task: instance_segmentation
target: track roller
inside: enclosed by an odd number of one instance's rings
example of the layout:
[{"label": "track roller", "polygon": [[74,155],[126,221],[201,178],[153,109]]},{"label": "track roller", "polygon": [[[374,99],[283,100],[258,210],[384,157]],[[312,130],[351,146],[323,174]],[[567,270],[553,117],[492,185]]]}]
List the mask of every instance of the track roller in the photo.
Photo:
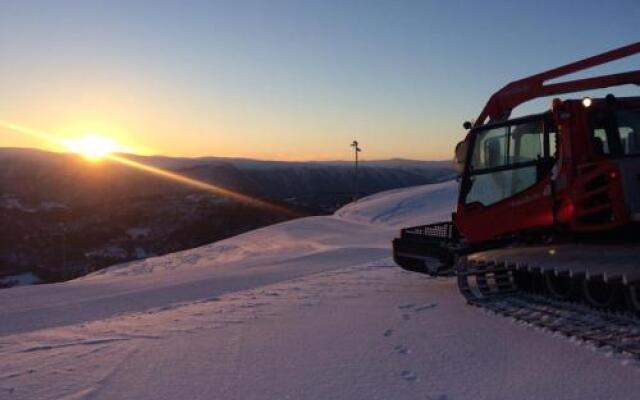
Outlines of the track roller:
[{"label": "track roller", "polygon": [[575,297],[576,291],[576,285],[575,281],[568,276],[560,276],[553,274],[548,273],[543,275],[546,291],[554,298],[560,300],[569,300]]},{"label": "track roller", "polygon": [[584,299],[588,304],[595,308],[602,309],[613,309],[618,307],[622,294],[622,289],[620,285],[608,283],[600,280],[583,280],[581,283],[581,292]]},{"label": "track roller", "polygon": [[494,296],[513,292],[517,289],[514,278],[513,270],[500,263],[481,263],[469,262],[463,259],[459,259],[457,267],[457,276],[458,286],[460,291],[470,303],[483,300]]},{"label": "track roller", "polygon": [[625,301],[628,309],[632,312],[639,316],[640,316],[640,284],[631,284],[626,286],[624,291],[625,293]]}]

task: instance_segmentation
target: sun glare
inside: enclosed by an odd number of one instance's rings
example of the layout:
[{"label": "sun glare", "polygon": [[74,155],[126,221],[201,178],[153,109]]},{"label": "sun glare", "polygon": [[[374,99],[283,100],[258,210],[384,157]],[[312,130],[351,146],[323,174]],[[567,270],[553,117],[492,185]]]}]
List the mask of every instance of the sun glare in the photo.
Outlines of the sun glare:
[{"label": "sun glare", "polygon": [[145,164],[114,153],[121,152],[130,152],[127,147],[109,138],[96,134],[86,134],[75,139],[61,140],[53,134],[22,126],[6,121],[0,120],[0,128],[2,128],[32,136],[60,145],[64,145],[68,150],[83,156],[87,159],[96,162],[104,158],[143,171],[165,178],[205,191],[256,207],[275,210],[296,217],[303,216],[298,212],[278,204],[274,204],[264,200],[256,198],[203,181],[171,171]]},{"label": "sun glare", "polygon": [[78,138],[66,141],[66,145],[69,150],[82,156],[86,159],[92,161],[99,161],[112,153],[118,151],[119,147],[116,142],[109,138],[98,134],[87,134]]}]

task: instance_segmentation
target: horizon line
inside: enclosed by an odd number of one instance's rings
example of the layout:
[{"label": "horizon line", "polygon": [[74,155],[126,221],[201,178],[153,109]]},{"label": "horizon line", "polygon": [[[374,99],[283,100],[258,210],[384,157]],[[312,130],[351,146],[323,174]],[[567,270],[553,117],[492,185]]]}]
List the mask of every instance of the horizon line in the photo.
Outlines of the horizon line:
[{"label": "horizon line", "polygon": [[[353,160],[335,159],[301,159],[297,160],[281,159],[271,159],[255,158],[243,156],[223,156],[211,155],[189,156],[178,155],[156,154],[143,154],[120,152],[115,152],[112,154],[148,158],[158,158],[162,157],[176,159],[188,159],[192,160],[207,159],[217,159],[238,160],[264,162],[301,163],[353,163]],[[360,158],[359,163],[383,162],[388,161],[426,162],[449,162],[452,160],[446,159],[417,159],[397,157],[390,158],[380,158],[368,160]],[[46,149],[34,147],[10,146],[0,146],[0,150],[24,150],[69,155],[78,155],[70,151],[57,151],[53,149]]]}]

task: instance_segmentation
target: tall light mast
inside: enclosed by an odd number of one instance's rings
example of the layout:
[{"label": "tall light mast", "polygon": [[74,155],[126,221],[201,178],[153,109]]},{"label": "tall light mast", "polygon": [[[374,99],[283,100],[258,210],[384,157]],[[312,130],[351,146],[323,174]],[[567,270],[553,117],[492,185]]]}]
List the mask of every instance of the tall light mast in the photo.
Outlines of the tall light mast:
[{"label": "tall light mast", "polygon": [[358,167],[359,162],[358,153],[362,151],[357,140],[354,140],[351,144],[350,146],[354,149],[355,159],[355,163],[354,186],[354,192],[353,201],[357,201],[359,195],[358,174]]}]

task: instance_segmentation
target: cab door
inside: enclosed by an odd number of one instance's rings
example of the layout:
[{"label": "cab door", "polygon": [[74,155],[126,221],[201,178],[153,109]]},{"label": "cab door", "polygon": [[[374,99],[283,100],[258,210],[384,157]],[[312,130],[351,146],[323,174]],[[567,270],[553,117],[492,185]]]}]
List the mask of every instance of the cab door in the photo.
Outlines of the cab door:
[{"label": "cab door", "polygon": [[553,224],[553,203],[551,194],[550,173],[555,157],[555,129],[549,114],[543,114],[513,120],[503,123],[484,126],[472,132],[472,144],[467,157],[468,161],[463,176],[456,220],[456,224],[461,233],[471,242],[479,242],[493,239],[519,231],[533,229]]}]

